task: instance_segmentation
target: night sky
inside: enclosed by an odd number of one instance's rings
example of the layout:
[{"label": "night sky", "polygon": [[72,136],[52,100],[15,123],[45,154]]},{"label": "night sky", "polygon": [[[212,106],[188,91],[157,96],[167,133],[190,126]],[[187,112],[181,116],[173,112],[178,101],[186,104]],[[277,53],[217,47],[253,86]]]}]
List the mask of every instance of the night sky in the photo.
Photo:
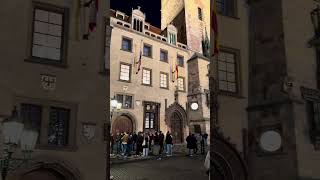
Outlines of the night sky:
[{"label": "night sky", "polygon": [[110,5],[112,9],[121,11],[125,13],[127,14],[125,15],[131,15],[132,9],[132,8],[137,9],[137,5],[141,7],[141,11],[145,13],[146,15],[146,22],[150,23],[150,24],[159,28],[160,28],[161,24],[161,11],[160,13],[161,5],[161,0],[111,0],[110,3]]}]

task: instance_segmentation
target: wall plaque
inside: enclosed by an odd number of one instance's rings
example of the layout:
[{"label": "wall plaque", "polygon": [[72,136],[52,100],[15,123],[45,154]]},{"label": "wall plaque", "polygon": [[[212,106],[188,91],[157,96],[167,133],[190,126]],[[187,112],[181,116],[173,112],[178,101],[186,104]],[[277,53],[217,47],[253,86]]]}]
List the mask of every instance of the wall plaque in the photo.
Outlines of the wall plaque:
[{"label": "wall plaque", "polygon": [[56,86],[56,77],[52,75],[41,74],[41,85],[43,89],[47,90],[51,90],[51,91],[55,90]]}]

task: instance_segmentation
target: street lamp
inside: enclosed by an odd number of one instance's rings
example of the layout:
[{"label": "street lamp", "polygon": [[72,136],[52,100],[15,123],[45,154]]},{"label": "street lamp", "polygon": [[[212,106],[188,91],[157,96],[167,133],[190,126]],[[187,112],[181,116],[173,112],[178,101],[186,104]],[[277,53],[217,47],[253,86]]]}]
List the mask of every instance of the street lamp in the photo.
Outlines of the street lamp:
[{"label": "street lamp", "polygon": [[[4,147],[3,158],[0,165],[1,171],[1,175],[3,180],[6,178],[8,171],[13,170],[26,163],[31,158],[31,154],[35,147],[37,140],[38,136],[38,132],[32,129],[27,127],[20,121],[16,107],[15,106],[10,117],[6,119],[2,122],[4,141]],[[24,159],[13,159],[12,154],[14,153],[13,148],[17,146],[20,141],[21,149],[24,155]]]}]

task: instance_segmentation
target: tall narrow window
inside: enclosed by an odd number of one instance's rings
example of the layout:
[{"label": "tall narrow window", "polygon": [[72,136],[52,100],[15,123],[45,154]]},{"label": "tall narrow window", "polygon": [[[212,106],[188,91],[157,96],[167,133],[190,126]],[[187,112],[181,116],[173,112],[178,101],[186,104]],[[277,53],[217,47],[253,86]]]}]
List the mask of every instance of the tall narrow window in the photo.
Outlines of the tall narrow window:
[{"label": "tall narrow window", "polygon": [[182,77],[180,77],[176,80],[178,80],[178,90],[181,91],[185,91],[184,78]]},{"label": "tall narrow window", "polygon": [[42,112],[42,107],[38,105],[30,104],[21,104],[21,118],[24,124],[28,124],[31,125],[32,128],[38,131],[39,135],[40,135],[41,128]]},{"label": "tall narrow window", "polygon": [[71,110],[57,107],[51,107],[50,110],[49,124],[48,133],[48,144],[51,145],[61,147],[59,146],[64,146],[68,145],[68,137],[69,133],[68,128],[69,130],[70,111]]},{"label": "tall narrow window", "polygon": [[122,42],[122,50],[129,51],[131,52],[132,50],[132,40],[128,38],[123,37]]},{"label": "tall narrow window", "polygon": [[166,50],[162,50],[161,48],[160,53],[160,61],[167,62],[168,62],[168,52]]},{"label": "tall narrow window", "polygon": [[52,62],[62,62],[63,53],[64,47],[64,40],[65,36],[64,31],[64,10],[56,11],[58,10],[52,10],[45,8],[38,7],[36,6],[34,10],[33,28],[32,51],[31,53],[32,57],[39,58],[43,60],[48,60]]},{"label": "tall narrow window", "polygon": [[120,80],[125,81],[130,81],[131,66],[127,64],[122,64],[124,63],[120,64]]},{"label": "tall narrow window", "polygon": [[184,57],[179,55],[178,54],[177,59],[178,66],[183,67],[184,67]]},{"label": "tall narrow window", "polygon": [[238,93],[236,71],[237,70],[236,65],[236,58],[234,53],[224,52],[220,52],[219,56],[218,57],[218,70],[219,88],[222,92],[223,91],[234,93]]},{"label": "tall narrow window", "polygon": [[146,129],[151,130],[149,129],[158,130],[159,128],[159,107],[160,107],[158,103],[150,102],[144,102],[144,129]]},{"label": "tall narrow window", "polygon": [[152,46],[145,44],[144,43],[143,54],[144,56],[148,57],[152,57]]},{"label": "tall narrow window", "polygon": [[173,45],[176,45],[176,34],[170,33],[169,34],[169,43]]},{"label": "tall narrow window", "polygon": [[201,20],[203,20],[202,10],[199,6],[198,8],[198,16],[199,20],[203,21]]},{"label": "tall narrow window", "polygon": [[142,83],[143,85],[147,85],[151,86],[151,70],[149,69],[145,69],[144,67],[142,74],[143,72]]},{"label": "tall narrow window", "polygon": [[162,73],[161,71],[160,76],[160,88],[163,88],[168,89],[168,74],[166,73]]}]

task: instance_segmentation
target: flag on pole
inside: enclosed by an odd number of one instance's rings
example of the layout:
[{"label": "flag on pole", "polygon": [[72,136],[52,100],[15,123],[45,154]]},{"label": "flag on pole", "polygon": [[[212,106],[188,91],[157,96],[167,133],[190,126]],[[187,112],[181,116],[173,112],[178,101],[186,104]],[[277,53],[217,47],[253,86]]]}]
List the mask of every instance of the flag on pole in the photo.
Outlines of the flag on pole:
[{"label": "flag on pole", "polygon": [[214,0],[213,7],[213,11],[211,15],[211,22],[212,28],[214,35],[214,43],[213,56],[217,55],[219,52],[218,30],[217,13],[217,4],[215,0]]},{"label": "flag on pole", "polygon": [[141,39],[140,50],[139,59],[137,63],[138,64],[138,68],[136,74],[138,74],[141,68],[142,58],[142,49],[141,51],[142,47],[141,49],[142,45],[142,41]]}]

